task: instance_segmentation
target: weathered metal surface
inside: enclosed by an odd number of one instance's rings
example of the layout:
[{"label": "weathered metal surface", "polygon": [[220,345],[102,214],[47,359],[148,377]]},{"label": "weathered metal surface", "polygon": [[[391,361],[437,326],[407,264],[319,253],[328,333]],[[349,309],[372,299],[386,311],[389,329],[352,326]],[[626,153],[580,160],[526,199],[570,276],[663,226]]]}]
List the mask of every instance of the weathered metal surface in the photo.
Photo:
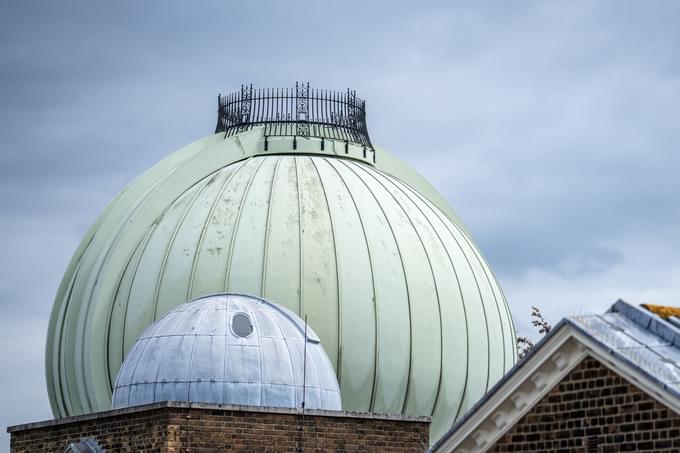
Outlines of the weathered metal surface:
[{"label": "weathered metal surface", "polygon": [[651,312],[619,300],[603,315],[589,315],[570,317],[569,321],[575,324],[585,333],[603,344],[610,349],[612,353],[617,355],[656,380],[664,387],[680,394],[680,328],[673,323],[666,320]]},{"label": "weathered metal surface", "polygon": [[164,401],[177,401],[275,407],[302,408],[303,396],[306,409],[341,410],[341,396],[334,369],[316,334],[293,313],[283,307],[259,298],[237,294],[221,294],[209,296],[179,305],[146,328],[130,350],[117,376],[112,399],[113,408],[125,407]]},{"label": "weathered metal surface", "polygon": [[210,293],[233,291],[262,296],[304,316],[319,335],[336,370],[346,410],[433,415],[433,439],[470,406],[516,362],[514,329],[505,300],[491,271],[456,216],[435,191],[413,171],[378,147],[375,165],[351,147],[346,155],[344,143],[327,140],[321,152],[318,139],[298,139],[297,151],[292,151],[292,140],[282,137],[269,145],[276,153],[263,151],[263,130],[253,129],[232,137],[212,136],[177,152],[138,178],[117,197],[97,221],[77,251],[60,286],[50,324],[47,354],[48,388],[55,416],[72,415],[110,407],[111,389],[121,363],[140,334],[153,321],[185,301]]}]

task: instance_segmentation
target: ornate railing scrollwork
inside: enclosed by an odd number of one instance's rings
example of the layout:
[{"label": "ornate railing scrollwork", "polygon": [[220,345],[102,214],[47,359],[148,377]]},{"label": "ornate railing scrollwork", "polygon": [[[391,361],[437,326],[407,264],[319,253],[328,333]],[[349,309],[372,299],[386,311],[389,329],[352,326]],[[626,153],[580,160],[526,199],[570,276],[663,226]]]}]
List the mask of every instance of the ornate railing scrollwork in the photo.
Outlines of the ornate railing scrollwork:
[{"label": "ornate railing scrollwork", "polygon": [[218,119],[215,133],[224,132],[226,136],[231,136],[257,126],[265,126],[265,136],[283,136],[322,137],[348,141],[373,149],[366,125],[365,101],[359,99],[354,91],[338,92],[310,88],[309,84],[296,83],[294,88],[270,89],[255,89],[250,85],[242,85],[241,90],[225,96],[218,95]]}]

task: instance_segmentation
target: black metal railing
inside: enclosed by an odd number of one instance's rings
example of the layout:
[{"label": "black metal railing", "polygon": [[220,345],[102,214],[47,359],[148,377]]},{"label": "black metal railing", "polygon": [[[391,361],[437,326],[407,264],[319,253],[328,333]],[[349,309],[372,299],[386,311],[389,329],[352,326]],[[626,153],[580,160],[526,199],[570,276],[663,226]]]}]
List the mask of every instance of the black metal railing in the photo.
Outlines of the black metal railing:
[{"label": "black metal railing", "polygon": [[265,136],[283,136],[322,137],[348,141],[373,149],[367,129],[365,107],[365,102],[357,97],[355,91],[340,92],[316,89],[310,89],[309,84],[296,83],[294,88],[266,89],[253,89],[252,85],[242,85],[241,90],[225,96],[218,95],[218,119],[215,133],[224,132],[226,136],[231,136],[257,126],[265,126]]}]

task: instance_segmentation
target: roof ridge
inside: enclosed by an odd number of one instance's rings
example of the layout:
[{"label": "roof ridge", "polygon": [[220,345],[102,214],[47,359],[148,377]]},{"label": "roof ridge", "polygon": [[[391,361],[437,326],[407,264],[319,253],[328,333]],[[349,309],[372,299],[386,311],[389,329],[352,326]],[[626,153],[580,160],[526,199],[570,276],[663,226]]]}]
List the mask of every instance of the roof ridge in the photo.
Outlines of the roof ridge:
[{"label": "roof ridge", "polygon": [[655,313],[629,303],[619,298],[606,313],[619,313],[640,326],[645,329],[669,342],[673,346],[680,348],[680,329]]}]

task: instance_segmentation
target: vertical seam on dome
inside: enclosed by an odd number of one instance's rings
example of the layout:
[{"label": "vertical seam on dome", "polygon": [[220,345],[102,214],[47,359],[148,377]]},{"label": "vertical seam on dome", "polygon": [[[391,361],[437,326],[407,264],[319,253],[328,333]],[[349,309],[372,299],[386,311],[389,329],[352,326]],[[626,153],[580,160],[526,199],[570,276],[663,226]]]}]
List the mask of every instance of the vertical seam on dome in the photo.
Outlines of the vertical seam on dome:
[{"label": "vertical seam on dome", "polygon": [[[194,340],[192,344],[192,350],[190,355],[189,364],[187,368],[187,374],[185,379],[187,383],[187,393],[186,400],[191,401],[190,397],[191,391],[190,393],[191,386],[193,382],[191,379],[191,375],[193,368],[193,363],[197,340],[199,336],[200,328],[203,321],[209,310],[205,309],[204,310],[200,310],[201,314],[200,319],[196,325],[197,327],[196,332],[193,336]],[[185,338],[188,335],[184,335]]]},{"label": "vertical seam on dome", "polygon": [[[63,402],[64,415],[72,415],[69,411],[70,408],[73,413],[70,400],[70,393],[68,387],[68,375],[64,374],[63,383],[61,377],[62,367],[62,360],[61,360],[63,352],[62,343],[63,333],[65,326],[65,322],[61,322],[59,325],[60,336],[59,334],[59,342],[57,342],[57,371],[59,392]],[[83,260],[82,258],[78,263],[71,280],[65,299],[66,302],[63,309],[63,315],[65,318],[68,307],[70,298],[72,294],[76,279],[79,273]],[[83,254],[83,259],[89,248],[89,243],[88,246]]]},{"label": "vertical seam on dome", "polygon": [[[454,228],[459,232],[465,242],[472,252],[475,259],[478,263],[482,271],[483,277],[486,280],[494,300],[494,305],[498,314],[498,318],[501,329],[501,335],[503,354],[503,371],[500,377],[505,373],[505,366],[506,358],[505,353],[506,347],[505,336],[504,334],[505,330],[503,326],[504,323],[498,305],[498,300],[495,293],[487,272],[486,271],[488,267],[483,264],[480,255],[472,243],[467,236],[458,226],[454,224]],[[487,378],[487,384],[486,389],[489,390],[490,368],[489,366],[489,375]],[[489,353],[489,360],[491,360],[490,351]],[[489,345],[489,352],[490,350],[490,343]]]},{"label": "vertical seam on dome", "polygon": [[[455,414],[456,418],[464,399],[467,387],[469,360],[470,350],[469,345],[470,341],[469,334],[469,328],[465,303],[465,299],[458,276],[458,273],[452,259],[449,251],[446,247],[442,238],[430,219],[416,202],[408,191],[401,187],[390,178],[386,179],[405,195],[423,215],[433,230],[447,256],[456,281],[456,285],[461,299],[461,305],[463,312],[465,326],[466,332],[465,336],[466,344],[466,370],[464,383],[459,404]],[[433,410],[433,415],[436,410],[439,402],[439,394]],[[441,223],[443,223],[442,219],[438,218]],[[422,203],[424,200],[418,200]],[[443,349],[442,351],[442,358],[443,356]]]},{"label": "vertical seam on dome", "polygon": [[[166,361],[164,359],[167,351],[168,345],[171,339],[177,335],[172,334],[168,335],[166,340],[159,358],[159,362],[158,366],[156,370],[156,376],[154,380],[153,387],[153,391],[152,402],[156,402],[156,388],[158,384],[158,380],[162,364]],[[185,320],[187,315],[187,311],[181,312],[185,317],[178,316],[178,320],[174,327],[176,328],[179,324],[181,322]],[[176,332],[173,328],[170,332]]]},{"label": "vertical seam on dome", "polygon": [[373,411],[375,404],[375,397],[377,390],[377,372],[379,359],[378,356],[378,332],[377,309],[377,300],[373,264],[370,247],[362,217],[353,195],[343,177],[336,167],[332,164],[330,159],[324,157],[324,159],[331,169],[335,172],[345,188],[353,205],[360,223],[363,236],[366,243],[367,251],[369,262],[369,266],[371,270],[371,285],[373,290],[372,303],[373,308],[374,332],[375,337],[373,350],[374,354],[373,367],[373,383],[369,411]]},{"label": "vertical seam on dome", "polygon": [[[48,327],[45,345],[45,375],[50,405],[56,415],[63,416],[71,415],[67,407],[71,404],[69,395],[64,393],[66,389],[65,374],[62,380],[62,367],[61,360],[63,353],[61,345],[64,335],[65,319],[74,285],[83,261],[88,253],[104,215],[102,214],[97,219],[84,238],[71,259],[57,291],[52,310],[48,322]],[[64,279],[72,268],[68,286],[64,288]],[[56,375],[54,372],[56,367]]]},{"label": "vertical seam on dome", "polygon": [[[439,342],[440,346],[439,369],[439,374],[436,395],[433,404],[431,415],[433,414],[438,400],[442,382],[443,347],[442,318],[439,290],[431,260],[422,238],[415,225],[402,204],[386,186],[373,175],[360,166],[356,166],[363,172],[372,178],[388,192],[409,222],[420,243],[424,254],[427,260],[434,286],[437,302],[438,314],[438,318],[440,329]],[[394,187],[398,190],[401,190],[396,186]]]},{"label": "vertical seam on dome", "polygon": [[[512,344],[513,360],[513,364],[508,368],[512,368],[518,359],[518,353],[516,337],[515,325],[513,316],[506,298],[505,293],[499,283],[498,287],[503,299],[504,305],[509,318],[511,330],[511,334],[514,340]],[[490,269],[490,270],[495,279],[496,277],[494,271]]]},{"label": "vertical seam on dome", "polygon": [[[221,198],[226,188],[237,173],[248,163],[250,159],[245,159],[239,163],[237,167],[233,171],[226,180],[223,185],[212,204],[205,221],[198,240],[192,261],[187,289],[187,293],[185,299],[190,300],[195,277],[195,272],[198,261],[198,257],[209,225],[210,219],[214,212],[215,207]],[[228,168],[231,165],[229,165],[221,168]]]},{"label": "vertical seam on dome", "polygon": [[142,257],[150,239],[150,238],[155,230],[157,224],[155,222],[152,227],[146,233],[143,237],[138,246],[142,246],[139,258],[135,264],[135,272],[132,277],[128,291],[128,296],[126,299],[123,322],[123,329],[121,337],[121,349],[124,353],[125,347],[125,333],[127,329],[127,321],[129,302],[131,292],[137,270]]},{"label": "vertical seam on dome", "polygon": [[226,302],[225,319],[226,324],[223,329],[224,347],[224,354],[222,380],[222,403],[226,404],[228,391],[227,385],[227,366],[229,355],[228,334],[229,336],[229,316],[231,304],[231,298],[227,298]]},{"label": "vertical seam on dome", "polygon": [[[465,233],[458,226],[454,224],[454,228],[458,231],[466,244],[470,249],[475,260],[479,265],[482,271],[483,277],[487,283],[494,301],[494,306],[498,315],[499,324],[501,328],[501,335],[503,355],[503,372],[499,378],[505,373],[506,367],[506,347],[504,321],[498,306],[498,300],[491,281],[487,272],[489,269],[482,260],[481,256]],[[489,375],[487,378],[487,392],[489,388],[490,368],[489,370]],[[489,359],[491,359],[490,354],[489,355]]]},{"label": "vertical seam on dome", "polygon": [[406,295],[408,304],[409,318],[409,364],[408,377],[404,396],[401,411],[403,414],[410,391],[413,360],[413,347],[412,334],[413,330],[411,308],[411,297],[408,283],[408,279],[403,260],[402,254],[396,235],[387,215],[374,194],[364,180],[344,161],[338,161],[356,176],[359,181],[366,187],[368,193],[370,193],[382,213],[391,232],[397,249],[404,277],[404,281],[406,289]]},{"label": "vertical seam on dome", "polygon": [[269,251],[270,233],[271,225],[270,227],[272,205],[274,204],[274,187],[277,180],[280,166],[282,159],[280,156],[275,159],[277,159],[272,178],[269,197],[265,227],[265,235],[263,251],[262,269],[261,273],[262,277],[260,288],[260,293],[261,297],[265,297],[268,259]]},{"label": "vertical seam on dome", "polygon": [[[262,330],[260,327],[259,321],[254,308],[252,314],[252,321],[255,325],[257,329],[258,337],[259,349],[258,347],[260,361],[258,369],[259,373],[260,397],[259,403],[262,407],[263,403],[263,384],[264,380],[263,373],[264,360],[262,343]],[[227,374],[225,369],[224,380],[226,381]],[[225,335],[225,347],[226,345],[227,338]],[[266,317],[270,313],[264,312]],[[226,366],[226,358],[225,360],[225,368]],[[227,313],[227,318],[229,316]]]},{"label": "vertical seam on dome", "polygon": [[[488,385],[490,372],[490,348],[491,342],[489,336],[488,320],[487,318],[486,309],[478,280],[467,256],[460,243],[447,224],[442,218],[439,212],[438,212],[426,203],[426,204],[432,211],[442,222],[453,238],[461,252],[471,271],[480,300],[486,326],[487,346],[487,363],[486,382],[485,389],[488,389]],[[407,185],[403,185],[410,190],[416,195],[422,199],[423,197]],[[456,413],[456,420],[460,414]],[[450,219],[449,222],[453,223]],[[462,403],[460,410],[462,408]]]},{"label": "vertical seam on dome", "polygon": [[[288,353],[290,361],[291,372],[293,380],[293,388],[294,396],[293,400],[297,402],[297,388],[299,385],[297,381],[295,371],[293,367],[295,364],[288,339],[288,337],[282,328],[275,316],[271,316],[271,320],[276,324],[281,334],[283,339],[286,346],[286,350]],[[303,364],[305,363],[306,357],[303,360]],[[306,343],[306,338],[304,340]],[[305,350],[303,346],[303,351]],[[303,352],[304,357],[305,352]],[[264,380],[262,378],[261,382]]]},{"label": "vertical seam on dome", "polygon": [[[121,348],[124,352],[125,337],[125,333],[127,325],[127,316],[129,304],[129,299],[139,265],[150,240],[158,225],[172,204],[172,202],[158,216],[134,249],[130,257],[131,260],[138,248],[141,244],[142,248],[139,258],[135,264],[135,270],[132,276],[127,298],[125,300],[125,304],[123,328],[121,340]],[[125,269],[121,274],[118,281],[117,290],[120,286],[120,283],[124,277]],[[113,311],[113,304],[109,314],[109,328],[108,332],[110,332],[110,321]],[[108,361],[108,350],[107,352],[107,374],[110,374],[110,364]],[[154,296],[154,309],[153,318],[155,321],[156,301],[156,296]],[[116,292],[112,299],[115,303]],[[181,197],[181,196],[172,201],[173,202]],[[128,259],[128,264],[131,262]]]},{"label": "vertical seam on dome", "polygon": [[[137,357],[137,361],[135,362],[135,366],[132,370],[132,372],[130,375],[130,390],[128,391],[128,395],[127,406],[131,405],[130,404],[130,395],[132,392],[132,384],[135,378],[135,374],[137,373],[137,368],[139,365],[139,363],[142,359],[144,352],[153,338],[154,337],[147,337],[146,342],[139,353],[139,357]],[[133,344],[131,350],[136,346]],[[139,339],[135,343],[139,342]]]},{"label": "vertical seam on dome", "polygon": [[338,337],[337,354],[338,362],[336,375],[340,384],[342,378],[341,373],[342,369],[341,365],[342,353],[342,321],[341,298],[341,293],[339,273],[339,267],[335,231],[330,205],[324,184],[318,169],[312,157],[308,157],[309,160],[314,168],[319,179],[326,203],[331,232],[335,262],[337,312],[337,321]]},{"label": "vertical seam on dome", "polygon": [[[473,254],[478,263],[481,268],[488,285],[491,291],[494,301],[494,305],[498,314],[499,323],[501,327],[501,336],[503,347],[503,366],[502,373],[498,378],[502,377],[506,370],[506,353],[507,345],[505,339],[504,319],[498,306],[499,301],[494,290],[492,282],[489,277],[490,270],[483,260],[480,254],[465,235],[462,235],[465,241],[467,242],[469,247],[473,250]],[[461,230],[456,227],[459,231]]]},{"label": "vertical seam on dome", "polygon": [[229,258],[227,262],[227,267],[224,285],[225,292],[228,291],[229,286],[229,282],[233,258],[234,253],[233,252],[235,242],[239,227],[244,204],[251,187],[252,183],[264,162],[265,162],[265,159],[259,159],[260,161],[249,178],[240,201],[235,220],[230,245]]},{"label": "vertical seam on dome", "polygon": [[[93,233],[91,237],[94,242],[98,239],[96,234],[106,222],[115,228],[112,239],[107,236],[106,241],[100,241],[97,245],[98,253],[93,263],[88,263],[87,270],[87,278],[95,282],[91,285],[86,283],[82,289],[83,296],[76,304],[76,313],[65,314],[67,320],[74,315],[76,319],[66,324],[74,324],[75,333],[66,337],[75,343],[63,360],[67,362],[83,361],[82,369],[72,371],[74,382],[70,384],[75,387],[76,397],[70,404],[76,404],[84,408],[86,406],[93,407],[92,401],[94,392],[90,392],[91,388],[98,385],[97,381],[92,379],[92,359],[95,354],[92,350],[96,348],[105,358],[104,346],[88,340],[85,331],[85,327],[91,318],[90,307],[102,269],[108,265],[108,260],[113,250],[117,245],[129,219],[139,211],[140,206],[144,204],[148,197],[182,165],[180,163],[166,170],[166,175],[159,175],[148,185],[143,187],[142,193],[123,210],[123,206],[114,207],[121,199],[123,194],[135,184],[143,180],[144,175],[153,174],[151,169],[136,178],[120,193],[116,196],[89,231]],[[112,217],[111,209],[119,209],[118,217]],[[104,329],[100,329],[94,333],[99,336]],[[107,318],[101,322],[108,324],[111,320]],[[110,295],[104,296],[105,302],[109,299]],[[70,368],[75,368],[75,363],[71,363]],[[109,369],[103,370],[108,373]]]},{"label": "vertical seam on dome", "polygon": [[[170,239],[167,244],[164,253],[156,282],[154,293],[153,308],[153,320],[156,321],[158,314],[158,298],[162,281],[169,256],[171,250],[178,233],[184,222],[188,214],[193,207],[197,199],[204,193],[208,186],[211,178],[205,178],[206,180],[201,187],[197,190],[195,194],[188,203],[186,208],[182,214],[174,229]],[[217,178],[219,170],[217,170],[210,175],[213,180]]]},{"label": "vertical seam on dome", "polygon": [[304,304],[304,270],[303,272],[304,258],[303,227],[302,208],[298,162],[294,157],[294,164],[296,179],[297,203],[298,210],[299,254],[299,300],[298,313],[300,317],[304,318],[303,308]]},{"label": "vertical seam on dome", "polygon": [[[130,406],[130,396],[135,375],[138,366],[143,354],[151,340],[151,338],[147,338],[147,340],[143,346],[141,346],[142,350],[141,350],[130,376],[128,395],[126,406]],[[131,349],[131,351],[134,347],[134,344]],[[137,339],[136,343],[139,341]]]},{"label": "vertical seam on dome", "polygon": [[[118,243],[125,230],[125,227],[118,227],[113,239],[102,245],[103,253],[94,261],[100,263],[94,275],[94,284],[91,286],[87,285],[83,292],[87,295],[88,302],[91,302],[93,294],[96,288],[102,269],[107,262],[112,250]],[[145,191],[133,204],[131,208],[125,211],[122,219],[115,224],[117,225],[125,225],[129,220],[149,198],[154,191],[168,176],[160,179]],[[85,397],[85,401],[91,410],[93,408],[92,399],[88,387],[92,387],[93,383],[89,381],[86,371],[80,370],[82,382],[78,382],[77,373],[75,385],[77,391],[83,390]],[[84,337],[85,326],[80,325],[81,316],[78,316],[75,321],[77,329],[74,340],[78,339],[81,334]],[[80,350],[75,352],[74,356],[79,355],[83,368],[86,361],[85,357],[86,353],[85,348],[88,345],[83,345]],[[90,317],[90,303],[84,304],[84,321],[85,325]],[[104,354],[104,363],[106,366],[106,357],[108,350]],[[105,320],[107,325],[110,323],[110,318]],[[110,373],[109,368],[104,371]]]},{"label": "vertical seam on dome", "polygon": [[[511,311],[510,311],[505,294],[499,283],[497,286],[501,296],[505,312],[506,312],[507,320],[509,324],[511,338],[514,340],[511,344],[510,348],[512,356],[512,361],[507,367],[504,371],[507,372],[516,363],[517,359],[516,355],[517,353],[517,348],[516,333],[514,327],[514,322]],[[496,276],[493,270],[489,269],[491,273],[494,277],[497,280]]]},{"label": "vertical seam on dome", "polygon": [[[127,296],[124,300],[124,307],[122,317],[122,333],[120,341],[121,355],[124,361],[125,350],[124,346],[125,342],[125,335],[127,315],[131,291],[137,269],[138,269],[140,261],[149,239],[152,233],[155,229],[155,223],[154,227],[149,229],[144,235],[138,243],[119,280],[116,291],[113,297],[113,303],[110,311],[107,335],[107,343],[108,345],[111,337],[111,322],[114,306],[115,308],[115,300],[120,290],[120,286],[127,270],[130,265],[134,267],[127,292]],[[107,351],[106,357],[107,373],[110,385],[113,389],[113,383],[110,382],[110,376],[111,372],[110,365],[110,351]],[[134,263],[130,262],[139,249],[139,255]]]},{"label": "vertical seam on dome", "polygon": [[[150,337],[146,337],[147,341],[142,350],[139,356],[131,374],[130,381],[130,390],[132,387],[132,383],[134,379],[139,362],[140,362],[144,352],[149,344],[153,338],[158,338],[154,336],[148,336]],[[131,392],[129,392],[128,395],[128,407],[130,403],[130,396]],[[135,342],[136,344],[139,340],[139,339]]]}]

